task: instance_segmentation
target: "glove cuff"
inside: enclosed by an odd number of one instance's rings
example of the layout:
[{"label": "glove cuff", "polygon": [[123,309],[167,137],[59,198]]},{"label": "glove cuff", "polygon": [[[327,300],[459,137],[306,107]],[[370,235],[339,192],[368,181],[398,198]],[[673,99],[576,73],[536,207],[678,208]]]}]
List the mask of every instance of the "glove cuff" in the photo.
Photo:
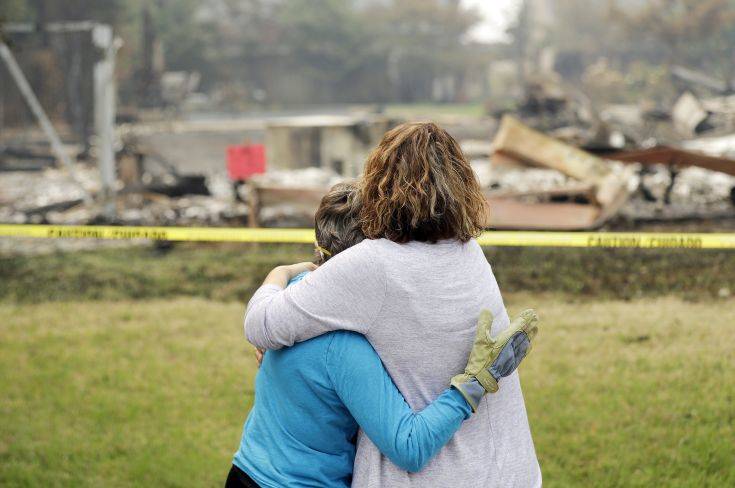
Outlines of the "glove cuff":
[{"label": "glove cuff", "polygon": [[482,398],[486,393],[485,389],[475,378],[464,375],[459,375],[452,378],[451,385],[460,392],[470,406],[473,413],[476,411]]}]

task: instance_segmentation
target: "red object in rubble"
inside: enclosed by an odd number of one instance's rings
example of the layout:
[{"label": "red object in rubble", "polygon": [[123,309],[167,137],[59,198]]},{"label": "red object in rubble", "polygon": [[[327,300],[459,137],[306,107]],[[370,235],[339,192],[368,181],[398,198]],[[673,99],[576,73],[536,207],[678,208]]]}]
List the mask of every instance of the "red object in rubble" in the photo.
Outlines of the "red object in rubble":
[{"label": "red object in rubble", "polygon": [[263,144],[252,144],[250,145],[232,145],[227,147],[227,168],[229,176],[232,181],[243,181],[247,180],[254,175],[265,173],[266,169],[265,148]]}]

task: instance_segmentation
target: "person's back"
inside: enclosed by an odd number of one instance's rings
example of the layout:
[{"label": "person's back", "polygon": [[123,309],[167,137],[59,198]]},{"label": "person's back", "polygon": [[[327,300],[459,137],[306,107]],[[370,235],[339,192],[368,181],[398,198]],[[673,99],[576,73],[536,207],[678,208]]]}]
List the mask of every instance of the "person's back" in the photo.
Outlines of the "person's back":
[{"label": "person's back", "polygon": [[[385,300],[380,310],[366,336],[380,356],[396,384],[412,408],[421,410],[446,387],[446,378],[461,370],[471,346],[478,311],[487,307],[494,316],[493,335],[508,327],[509,321],[498,286],[481,248],[474,240],[464,244],[457,241],[444,241],[434,244],[415,242],[399,244],[384,239],[364,241],[349,253],[368,253],[372,262],[381,267],[385,277]],[[506,378],[498,394],[485,397],[477,415],[467,421],[442,451],[420,473],[406,473],[386,459],[364,435],[359,436],[353,486],[387,487],[402,486],[523,487],[540,486],[541,476],[529,428],[518,375]]]},{"label": "person's back", "polygon": [[[332,341],[337,337],[340,347],[360,347],[365,340],[361,335],[347,332],[332,332],[298,344],[292,347],[266,353],[256,379],[256,403],[245,425],[241,445],[233,460],[239,468],[251,474],[254,480],[263,486],[312,486],[317,483],[323,486],[349,485],[352,475],[355,451],[354,436],[358,428],[357,423],[340,399],[329,381],[325,358]],[[328,417],[331,422],[319,422]],[[294,460],[294,453],[298,453],[299,458]],[[273,455],[280,450],[281,455]]]},{"label": "person's back", "polygon": [[[475,320],[484,308],[494,315],[493,335],[507,328],[510,323],[495,278],[476,239],[487,222],[487,200],[456,139],[434,123],[407,123],[388,131],[366,160],[359,193],[361,230],[367,239],[330,260],[295,287],[286,290],[262,289],[251,299],[244,327],[249,342],[263,349],[278,349],[340,328],[363,333],[381,357],[390,375],[412,408],[420,409],[446,386],[446,377],[461,373],[476,330]],[[541,476],[533,445],[517,373],[503,379],[499,393],[482,401],[476,416],[469,420],[422,472],[412,475],[393,465],[361,434],[359,439],[353,486],[384,487],[533,487],[541,484]],[[483,386],[488,391],[495,386],[488,378]]]},{"label": "person's back", "polygon": [[[235,486],[251,486],[253,479],[260,487],[294,486],[347,487],[352,479],[358,425],[382,452],[403,470],[418,472],[446,443],[477,406],[480,399],[473,384],[474,373],[455,381],[419,413],[412,411],[389,376],[374,349],[363,335],[345,331],[337,331],[316,337],[288,348],[266,353],[256,380],[256,400],[244,427],[240,446],[233,459],[233,467],[227,479]],[[323,199],[316,217],[317,248],[322,263],[360,242],[363,236],[354,217],[356,188],[352,185],[341,184],[334,187]],[[302,272],[287,281],[287,287],[299,287],[302,281],[309,281],[309,272]],[[479,317],[477,329],[489,332],[489,321]],[[490,351],[477,349],[477,357],[485,357]],[[269,287],[262,287],[255,295],[262,294]],[[351,277],[360,281],[359,272]]]},{"label": "person's back", "polygon": [[[364,241],[342,252],[298,283],[284,290],[270,285],[261,287],[249,304],[245,327],[248,338],[259,347],[277,349],[339,328],[361,332],[372,345],[411,408],[421,410],[447,386],[447,379],[463,370],[476,330],[476,320],[482,309],[488,309],[495,318],[491,334],[496,335],[510,325],[496,281],[479,245],[474,240],[464,243],[448,240],[433,244],[416,242],[399,244],[383,239]],[[420,487],[532,487],[540,485],[541,480],[518,378],[515,373],[503,379],[499,392],[479,403],[477,414],[466,422],[447,445],[419,473],[411,474],[390,462],[361,432],[359,437],[352,486],[383,487],[413,486]]]}]

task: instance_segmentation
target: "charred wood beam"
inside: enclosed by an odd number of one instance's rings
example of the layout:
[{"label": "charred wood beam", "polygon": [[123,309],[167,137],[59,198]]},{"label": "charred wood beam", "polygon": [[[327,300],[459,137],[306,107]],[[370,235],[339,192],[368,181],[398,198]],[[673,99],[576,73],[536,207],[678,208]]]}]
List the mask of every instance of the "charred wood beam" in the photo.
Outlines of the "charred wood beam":
[{"label": "charred wood beam", "polygon": [[727,158],[707,155],[698,152],[666,146],[659,146],[649,149],[626,151],[607,154],[604,156],[609,159],[616,160],[628,163],[657,164],[683,166],[696,166],[715,171],[721,172],[735,176],[735,160]]}]

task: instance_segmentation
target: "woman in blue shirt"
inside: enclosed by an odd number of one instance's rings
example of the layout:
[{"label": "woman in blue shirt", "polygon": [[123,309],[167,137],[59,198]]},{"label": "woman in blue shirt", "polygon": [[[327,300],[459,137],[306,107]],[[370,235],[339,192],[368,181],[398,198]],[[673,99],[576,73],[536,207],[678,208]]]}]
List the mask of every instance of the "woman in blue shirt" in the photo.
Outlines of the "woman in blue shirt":
[{"label": "woman in blue shirt", "polygon": [[[379,357],[365,337],[354,332],[336,331],[296,344],[292,347],[265,353],[256,381],[256,400],[245,424],[240,447],[235,455],[226,486],[297,487],[348,487],[351,482],[355,452],[355,438],[359,427],[391,461],[403,469],[413,472],[420,471],[448,441],[475,409],[478,400],[488,389],[472,377],[468,382],[456,382],[420,413],[413,412],[390,378]],[[322,262],[365,238],[359,228],[355,187],[341,183],[332,189],[323,199],[316,216],[317,249]],[[528,330],[535,318],[529,316],[516,327],[517,334],[496,351],[498,360],[485,364],[495,380],[512,373],[527,352],[535,329]],[[284,268],[280,279],[289,285],[305,277],[308,266],[304,264]],[[483,334],[489,334],[490,319],[486,316]]]}]

